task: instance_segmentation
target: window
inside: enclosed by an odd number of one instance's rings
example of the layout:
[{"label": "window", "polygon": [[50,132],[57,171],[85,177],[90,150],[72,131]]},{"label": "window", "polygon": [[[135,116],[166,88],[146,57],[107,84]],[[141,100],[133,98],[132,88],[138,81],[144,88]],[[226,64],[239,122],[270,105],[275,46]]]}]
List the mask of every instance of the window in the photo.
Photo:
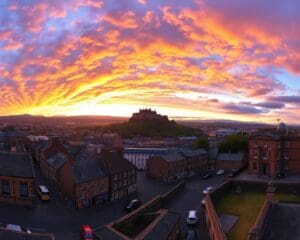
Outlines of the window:
[{"label": "window", "polygon": [[2,194],[9,195],[10,195],[10,185],[9,181],[5,180],[2,180]]},{"label": "window", "polygon": [[254,149],[253,152],[253,154],[254,158],[258,158],[258,149]]},{"label": "window", "polygon": [[23,197],[28,197],[28,184],[26,183],[20,183],[19,188],[20,186],[20,196]]}]

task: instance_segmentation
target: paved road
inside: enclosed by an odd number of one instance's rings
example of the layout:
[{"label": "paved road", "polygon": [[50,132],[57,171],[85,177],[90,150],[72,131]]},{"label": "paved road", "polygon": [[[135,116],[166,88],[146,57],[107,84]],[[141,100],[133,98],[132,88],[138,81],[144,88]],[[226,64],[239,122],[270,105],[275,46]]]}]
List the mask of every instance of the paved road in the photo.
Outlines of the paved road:
[{"label": "paved road", "polygon": [[193,228],[197,231],[198,239],[205,240],[209,239],[207,228],[205,222],[204,213],[201,204],[202,199],[204,197],[202,192],[206,187],[211,186],[217,186],[223,182],[224,175],[214,176],[206,180],[202,180],[201,177],[196,177],[192,179],[187,181],[185,188],[182,192],[178,193],[178,195],[167,204],[167,208],[178,212],[181,214],[181,218],[182,224],[181,223],[182,231],[182,237],[184,237],[187,231],[186,219],[189,210],[197,210],[199,220],[197,226],[189,228]]},{"label": "paved road", "polygon": [[[87,209],[76,210],[70,200],[66,200],[63,196],[56,194],[52,190],[52,198],[50,202],[42,202],[37,198],[36,205],[32,208],[28,208],[0,203],[0,223],[6,223],[17,224],[21,226],[28,227],[34,231],[45,232],[52,232],[57,240],[75,240],[79,239],[80,225],[87,224],[94,228],[99,227],[111,222],[127,213],[122,210],[124,206],[131,198],[138,196],[144,203],[157,195],[165,192],[172,188],[175,184],[165,184],[146,178],[145,172],[138,172],[138,191],[136,196],[131,196],[126,199]],[[199,177],[187,181],[185,189],[176,196],[167,206],[168,209],[172,209],[182,214],[182,234],[184,235],[187,230],[185,221],[188,211],[192,209],[198,210],[200,219],[196,229],[201,240],[207,239],[207,232],[203,217],[203,212],[201,208],[201,201],[203,197],[202,192],[205,187],[210,186],[215,186],[222,182],[223,176],[214,176],[207,180],[203,180]],[[42,184],[47,184],[40,172],[36,167],[36,179],[37,185]]]},{"label": "paved road", "polygon": [[[31,229],[42,232],[48,231],[54,233],[56,240],[75,240],[79,239],[80,226],[83,224],[88,224],[93,228],[102,226],[125,214],[123,208],[127,201],[128,201],[135,196],[131,196],[126,199],[87,209],[76,210],[71,201],[65,200],[61,195],[52,195],[52,198],[50,202],[42,202],[38,199],[34,208],[28,208],[0,203],[0,223],[8,223],[17,224],[21,226],[29,227]],[[163,193],[170,189],[174,185],[165,184],[154,181],[145,177],[145,172],[138,172],[138,192],[136,195],[144,202],[148,201],[158,194]],[[37,184],[44,184],[45,180],[37,168],[36,172],[37,178]]]}]

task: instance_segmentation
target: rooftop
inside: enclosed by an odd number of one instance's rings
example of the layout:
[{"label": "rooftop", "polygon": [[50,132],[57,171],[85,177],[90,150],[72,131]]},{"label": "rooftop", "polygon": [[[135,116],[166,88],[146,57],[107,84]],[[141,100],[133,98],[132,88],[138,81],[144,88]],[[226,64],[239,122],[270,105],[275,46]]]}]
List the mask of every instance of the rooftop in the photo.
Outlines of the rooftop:
[{"label": "rooftop", "polygon": [[3,176],[24,177],[32,178],[35,177],[34,171],[33,168],[32,161],[29,157],[28,154],[22,153],[2,152],[0,152],[0,175]]},{"label": "rooftop", "polygon": [[238,152],[240,153],[219,153],[217,156],[217,160],[222,161],[240,161],[244,159],[244,153],[242,152]]},{"label": "rooftop", "polygon": [[290,203],[277,203],[272,210],[270,221],[265,230],[263,238],[265,240],[299,240],[300,236],[300,204]]},{"label": "rooftop", "polygon": [[76,183],[78,183],[90,181],[96,179],[103,178],[101,177],[107,176],[107,174],[100,160],[96,160],[90,159],[89,160],[75,161],[71,167],[72,172]]}]

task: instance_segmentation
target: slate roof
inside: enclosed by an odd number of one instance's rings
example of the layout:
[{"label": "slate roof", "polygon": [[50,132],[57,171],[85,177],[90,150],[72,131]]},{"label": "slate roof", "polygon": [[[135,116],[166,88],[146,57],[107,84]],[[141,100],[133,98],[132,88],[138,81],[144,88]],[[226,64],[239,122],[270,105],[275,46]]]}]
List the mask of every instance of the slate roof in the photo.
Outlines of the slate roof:
[{"label": "slate roof", "polygon": [[29,177],[27,178],[35,177],[31,158],[29,158],[28,154],[22,153],[2,152],[0,152],[0,175],[2,176],[23,177]]},{"label": "slate roof", "polygon": [[0,227],[0,239],[3,240],[55,240],[54,235],[49,233],[42,234],[32,233],[33,234],[21,233],[15,231],[11,231],[6,229],[2,227]]},{"label": "slate roof", "polygon": [[217,160],[220,161],[240,161],[244,159],[244,153],[242,152],[238,153],[219,153],[217,156]]},{"label": "slate roof", "polygon": [[173,150],[175,151],[170,151],[165,154],[159,155],[161,157],[167,161],[168,162],[172,162],[179,161],[185,158],[185,156],[181,153],[179,151]]},{"label": "slate roof", "polygon": [[134,154],[152,154],[150,155],[162,154],[168,151],[168,149],[164,148],[124,148],[124,149],[123,153]]},{"label": "slate roof", "polygon": [[50,165],[55,168],[57,169],[61,167],[67,162],[68,158],[69,157],[64,154],[64,153],[58,151],[56,152],[55,152],[49,156],[46,158],[48,159],[46,159],[49,164]]},{"label": "slate roof", "polygon": [[106,154],[101,156],[101,159],[105,166],[107,170],[108,171],[112,174],[113,174],[130,170],[136,168],[135,166],[122,156],[122,154],[116,151],[108,151],[110,152]]},{"label": "slate roof", "polygon": [[103,178],[101,177],[107,176],[107,171],[106,173],[105,169],[100,160],[89,159],[89,160],[76,161],[72,164],[71,169],[76,183],[80,183],[90,181],[96,179]]},{"label": "slate roof", "polygon": [[300,240],[300,204],[288,203],[277,203],[272,210],[269,221],[263,235],[264,240]]},{"label": "slate roof", "polygon": [[207,151],[205,149],[201,148],[202,149],[180,149],[180,152],[187,157],[192,157],[202,155],[207,154]]}]

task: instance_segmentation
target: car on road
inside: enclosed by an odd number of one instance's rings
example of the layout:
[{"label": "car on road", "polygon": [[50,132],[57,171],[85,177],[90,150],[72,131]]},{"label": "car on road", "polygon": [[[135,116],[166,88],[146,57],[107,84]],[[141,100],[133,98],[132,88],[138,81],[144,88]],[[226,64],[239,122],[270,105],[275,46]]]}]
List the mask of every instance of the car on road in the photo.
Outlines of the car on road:
[{"label": "car on road", "polygon": [[205,199],[202,199],[201,203],[202,207],[205,207],[205,203],[206,203]]},{"label": "car on road", "polygon": [[93,240],[93,233],[91,227],[88,225],[82,225],[81,230],[81,239],[84,240]]},{"label": "car on road", "polygon": [[186,238],[184,239],[189,240],[197,240],[198,238],[197,239],[197,234],[196,230],[192,229],[189,229],[186,234]]},{"label": "car on road", "polygon": [[211,192],[214,188],[215,187],[208,187],[203,190],[203,194],[205,195]]},{"label": "car on road", "polygon": [[197,215],[197,211],[195,210],[190,210],[188,214],[187,219],[186,221],[188,225],[193,225],[197,224],[198,220]]},{"label": "car on road", "polygon": [[13,224],[7,224],[6,227],[6,229],[19,232],[22,232],[21,226]]},{"label": "car on road", "polygon": [[212,175],[211,173],[206,173],[206,174],[202,176],[202,180],[205,180],[213,176]]},{"label": "car on road", "polygon": [[225,173],[225,170],[223,169],[221,169],[217,171],[216,174],[217,175],[221,175]]},{"label": "car on road", "polygon": [[43,185],[40,185],[37,187],[37,191],[39,196],[42,201],[49,201],[50,199],[50,195],[49,191],[47,187]]},{"label": "car on road", "polygon": [[125,208],[126,211],[130,211],[130,212],[136,209],[141,206],[141,201],[138,199],[134,199],[132,200],[131,200],[127,206]]}]

